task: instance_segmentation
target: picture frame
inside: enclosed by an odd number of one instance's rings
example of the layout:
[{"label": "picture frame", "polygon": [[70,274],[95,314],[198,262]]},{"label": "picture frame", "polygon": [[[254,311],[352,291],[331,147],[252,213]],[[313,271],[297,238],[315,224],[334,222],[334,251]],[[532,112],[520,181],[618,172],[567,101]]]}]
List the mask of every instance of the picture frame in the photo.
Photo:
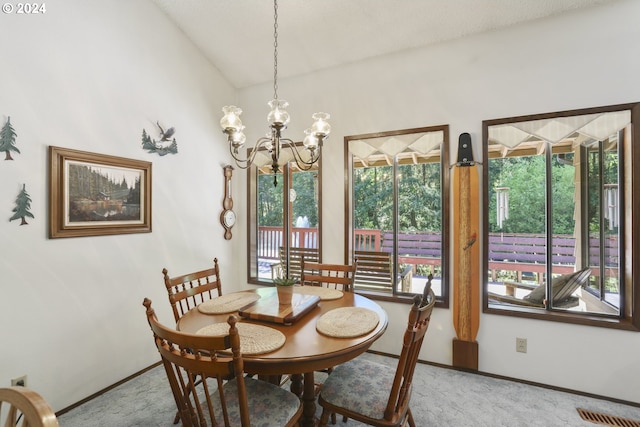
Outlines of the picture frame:
[{"label": "picture frame", "polygon": [[49,199],[50,220],[49,227],[49,238],[58,238],[143,233],[152,232],[151,220],[152,216],[151,193],[152,164],[149,162],[52,146],[49,146]]}]

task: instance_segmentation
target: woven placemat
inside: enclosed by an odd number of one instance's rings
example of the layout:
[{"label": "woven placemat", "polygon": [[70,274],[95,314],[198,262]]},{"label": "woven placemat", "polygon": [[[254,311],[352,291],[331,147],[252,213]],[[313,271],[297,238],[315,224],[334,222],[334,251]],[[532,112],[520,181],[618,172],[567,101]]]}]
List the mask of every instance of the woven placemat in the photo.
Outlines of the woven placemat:
[{"label": "woven placemat", "polygon": [[231,294],[223,295],[204,302],[197,307],[199,311],[205,314],[223,314],[237,311],[251,303],[257,301],[260,297],[257,293],[251,292],[237,292]]},{"label": "woven placemat", "polygon": [[344,307],[334,309],[322,315],[318,320],[316,324],[317,331],[327,336],[342,338],[355,337],[363,335],[375,329],[379,321],[378,314],[371,310],[359,307]]},{"label": "woven placemat", "polygon": [[339,290],[318,286],[295,286],[293,292],[306,295],[315,295],[320,297],[320,300],[335,300],[343,297],[343,292]]},{"label": "woven placemat", "polygon": [[[251,354],[251,355],[267,353],[276,350],[284,345],[286,339],[283,333],[273,328],[265,326],[239,322],[236,325],[240,338],[240,345],[242,354]],[[229,324],[224,322],[209,325],[200,329],[195,333],[201,335],[223,335],[228,334],[229,328]]]}]

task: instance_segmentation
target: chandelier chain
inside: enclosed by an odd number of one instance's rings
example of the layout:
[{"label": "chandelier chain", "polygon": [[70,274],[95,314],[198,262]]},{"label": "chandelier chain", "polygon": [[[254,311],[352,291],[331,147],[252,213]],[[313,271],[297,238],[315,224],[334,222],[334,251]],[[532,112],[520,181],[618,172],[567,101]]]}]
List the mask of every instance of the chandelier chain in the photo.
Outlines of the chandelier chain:
[{"label": "chandelier chain", "polygon": [[277,91],[278,87],[277,83],[278,49],[278,9],[277,0],[274,0],[274,81],[273,85],[274,91],[274,99],[278,99]]},{"label": "chandelier chain", "polygon": [[[230,153],[239,168],[246,169],[253,165],[258,152],[267,153],[271,158],[271,169],[275,176],[280,170],[280,161],[288,163],[293,159],[299,169],[306,171],[319,161],[321,147],[331,131],[331,127],[328,122],[329,114],[318,112],[311,115],[314,121],[311,127],[305,130],[305,137],[301,144],[294,143],[291,139],[282,137],[281,131],[286,129],[291,117],[287,111],[288,102],[278,99],[278,0],[273,0],[274,12],[273,39],[273,99],[267,103],[272,108],[267,117],[270,130],[266,136],[258,139],[255,146],[248,152],[246,158],[239,153],[246,141],[245,128],[240,117],[242,109],[232,105],[223,107],[224,115],[220,122],[223,131],[227,136]],[[280,160],[280,155],[282,149],[290,149],[292,157]],[[299,150],[304,150],[305,155]],[[263,163],[262,158],[259,163]]]}]

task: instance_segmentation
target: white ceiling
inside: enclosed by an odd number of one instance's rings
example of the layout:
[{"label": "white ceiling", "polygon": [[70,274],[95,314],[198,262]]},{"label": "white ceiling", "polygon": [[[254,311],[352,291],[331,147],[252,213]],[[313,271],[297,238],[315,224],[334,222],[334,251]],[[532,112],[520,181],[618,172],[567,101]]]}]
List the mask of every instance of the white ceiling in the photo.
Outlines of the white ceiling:
[{"label": "white ceiling", "polygon": [[[278,0],[278,77],[299,75],[364,59],[441,42],[572,11],[616,0]],[[153,0],[237,89],[273,80],[273,2],[268,0]]]}]

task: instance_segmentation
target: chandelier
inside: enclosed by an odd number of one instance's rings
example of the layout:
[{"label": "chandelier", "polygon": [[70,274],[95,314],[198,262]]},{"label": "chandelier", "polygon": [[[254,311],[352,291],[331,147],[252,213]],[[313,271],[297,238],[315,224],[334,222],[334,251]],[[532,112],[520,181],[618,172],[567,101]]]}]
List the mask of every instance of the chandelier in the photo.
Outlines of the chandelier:
[{"label": "chandelier", "polygon": [[314,121],[311,128],[306,129],[302,147],[294,143],[291,139],[283,138],[281,134],[290,121],[290,116],[286,109],[289,105],[287,101],[278,98],[277,72],[278,36],[278,9],[277,0],[274,0],[274,72],[273,85],[274,95],[272,100],[268,102],[271,110],[267,116],[269,130],[266,136],[258,139],[255,146],[244,159],[239,153],[240,149],[244,146],[246,139],[244,132],[245,127],[240,118],[242,110],[235,106],[225,106],[222,110],[224,115],[220,122],[223,131],[227,136],[230,152],[238,167],[245,169],[249,167],[254,163],[257,151],[267,151],[270,157],[271,169],[274,174],[280,172],[279,160],[281,151],[285,148],[290,149],[296,164],[300,170],[309,170],[313,164],[319,160],[322,144],[328,138],[331,128],[328,122],[330,115],[322,112],[312,114]]}]

